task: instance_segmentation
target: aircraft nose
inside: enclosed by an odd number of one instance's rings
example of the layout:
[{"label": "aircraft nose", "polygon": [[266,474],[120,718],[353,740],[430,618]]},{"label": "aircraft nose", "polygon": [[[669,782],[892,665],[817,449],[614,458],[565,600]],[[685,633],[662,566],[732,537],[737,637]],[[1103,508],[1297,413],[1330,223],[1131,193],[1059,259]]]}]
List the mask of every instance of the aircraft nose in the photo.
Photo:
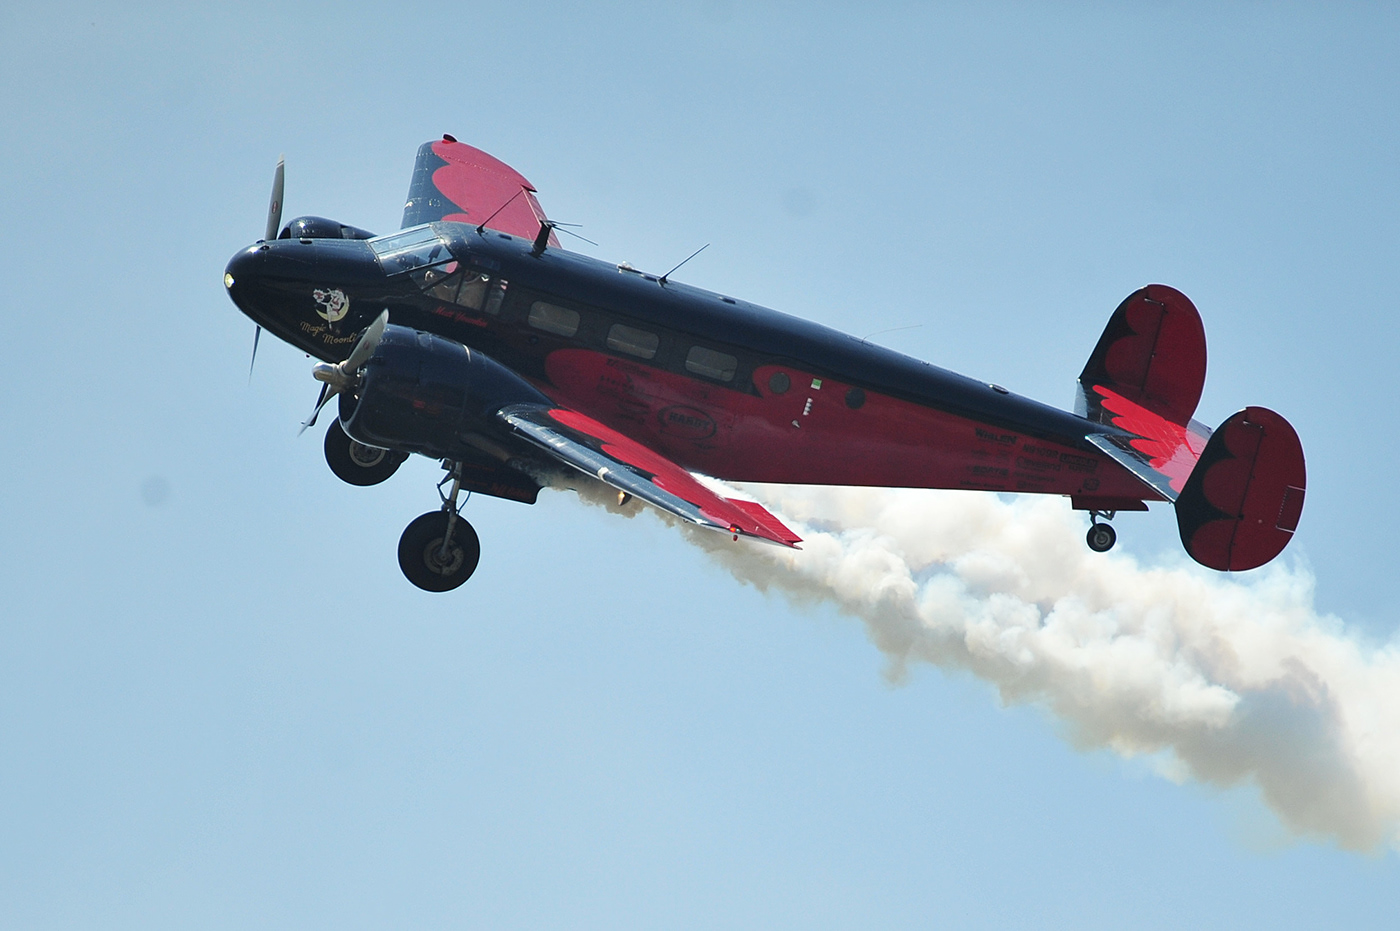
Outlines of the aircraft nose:
[{"label": "aircraft nose", "polygon": [[257,269],[262,263],[262,254],[259,246],[251,246],[235,254],[227,264],[223,279],[224,286],[235,303],[241,305],[239,298],[257,278]]}]

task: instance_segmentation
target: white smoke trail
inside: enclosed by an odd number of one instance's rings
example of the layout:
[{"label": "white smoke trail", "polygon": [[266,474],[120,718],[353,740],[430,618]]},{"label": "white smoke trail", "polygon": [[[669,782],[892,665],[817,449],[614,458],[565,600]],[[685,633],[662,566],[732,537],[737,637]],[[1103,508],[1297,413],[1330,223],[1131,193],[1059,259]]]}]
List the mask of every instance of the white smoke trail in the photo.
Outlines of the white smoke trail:
[{"label": "white smoke trail", "polygon": [[[800,603],[827,602],[862,621],[872,642],[890,658],[895,679],[912,660],[972,672],[995,686],[1005,702],[1041,702],[1066,724],[1070,740],[1080,748],[1108,747],[1121,755],[1158,754],[1164,776],[1230,786],[1251,780],[1283,823],[1297,833],[1333,839],[1345,848],[1366,850],[1400,842],[1400,646],[1368,647],[1347,634],[1338,618],[1318,615],[1313,606],[1313,580],[1305,570],[1275,566],[1240,577],[1215,574],[1187,562],[1151,568],[1122,553],[1094,554],[1083,545],[1084,522],[1061,498],[1003,498],[983,493],[776,486],[746,488],[805,538],[800,551],[732,542],[727,537],[687,526],[688,536],[739,579]],[[611,490],[578,488],[584,498],[620,511]]]}]

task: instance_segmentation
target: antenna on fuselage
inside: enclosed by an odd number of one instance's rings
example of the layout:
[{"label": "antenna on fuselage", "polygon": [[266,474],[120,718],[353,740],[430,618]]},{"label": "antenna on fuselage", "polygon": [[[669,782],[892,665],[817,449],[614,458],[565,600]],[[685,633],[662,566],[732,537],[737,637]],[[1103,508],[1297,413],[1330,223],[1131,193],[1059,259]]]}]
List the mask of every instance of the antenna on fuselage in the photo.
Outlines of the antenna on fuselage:
[{"label": "antenna on fuselage", "polygon": [[668,283],[669,276],[681,267],[706,249],[711,243],[707,243],[701,247],[658,279],[658,283],[664,286]]},{"label": "antenna on fuselage", "polygon": [[520,194],[524,192],[525,188],[521,187],[505,202],[476,227],[476,231],[479,235],[483,235],[487,224],[510,205]]},{"label": "antenna on fuselage", "polygon": [[900,331],[922,327],[922,324],[916,324],[884,329],[869,334],[861,339],[861,343],[866,343],[874,336],[886,333]]},{"label": "antenna on fuselage", "polygon": [[537,257],[543,253],[547,247],[551,232],[560,232],[565,233],[597,247],[598,243],[580,235],[567,228],[573,226],[580,226],[581,224],[566,223],[546,219],[541,221],[540,229],[532,245],[531,254]]},{"label": "antenna on fuselage", "polygon": [[552,221],[546,220],[541,221],[539,230],[534,240],[530,254],[537,257],[543,253],[547,247],[549,238],[553,232],[555,225]]}]

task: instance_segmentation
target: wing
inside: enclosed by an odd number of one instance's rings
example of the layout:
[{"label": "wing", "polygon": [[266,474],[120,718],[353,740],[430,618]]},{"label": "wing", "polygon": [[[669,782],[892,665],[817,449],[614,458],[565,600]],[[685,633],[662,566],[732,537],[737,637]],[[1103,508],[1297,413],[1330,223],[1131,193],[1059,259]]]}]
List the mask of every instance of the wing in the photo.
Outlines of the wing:
[{"label": "wing", "polygon": [[725,498],[704,485],[683,468],[637,442],[585,416],[569,410],[538,405],[515,405],[502,409],[497,416],[523,437],[557,460],[685,520],[707,528],[794,547],[801,539],[757,503]]},{"label": "wing", "polygon": [[[537,235],[546,216],[535,196],[535,188],[519,172],[485,152],[446,136],[442,140],[426,143],[420,147],[403,216],[403,228],[435,221],[460,221],[530,239]],[[548,244],[558,247],[558,239],[551,233]]]}]

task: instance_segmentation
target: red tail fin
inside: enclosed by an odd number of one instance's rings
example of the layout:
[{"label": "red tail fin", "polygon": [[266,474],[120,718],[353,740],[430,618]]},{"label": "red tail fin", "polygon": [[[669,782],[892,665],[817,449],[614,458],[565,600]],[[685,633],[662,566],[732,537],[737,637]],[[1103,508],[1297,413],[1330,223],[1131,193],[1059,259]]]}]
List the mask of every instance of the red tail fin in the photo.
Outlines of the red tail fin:
[{"label": "red tail fin", "polygon": [[1206,343],[1200,316],[1189,298],[1169,286],[1153,284],[1134,292],[1117,307],[1081,374],[1080,381],[1089,408],[1081,413],[1101,422],[1112,422],[1095,416],[1093,387],[1103,387],[1179,426],[1187,426],[1200,398],[1206,373]]},{"label": "red tail fin", "polygon": [[1259,567],[1277,556],[1291,539],[1301,516],[1306,482],[1304,456],[1297,434],[1282,416],[1263,407],[1250,407],[1230,417],[1215,431],[1175,503],[1181,539],[1188,553],[1200,564],[1222,571],[1240,571]]}]

